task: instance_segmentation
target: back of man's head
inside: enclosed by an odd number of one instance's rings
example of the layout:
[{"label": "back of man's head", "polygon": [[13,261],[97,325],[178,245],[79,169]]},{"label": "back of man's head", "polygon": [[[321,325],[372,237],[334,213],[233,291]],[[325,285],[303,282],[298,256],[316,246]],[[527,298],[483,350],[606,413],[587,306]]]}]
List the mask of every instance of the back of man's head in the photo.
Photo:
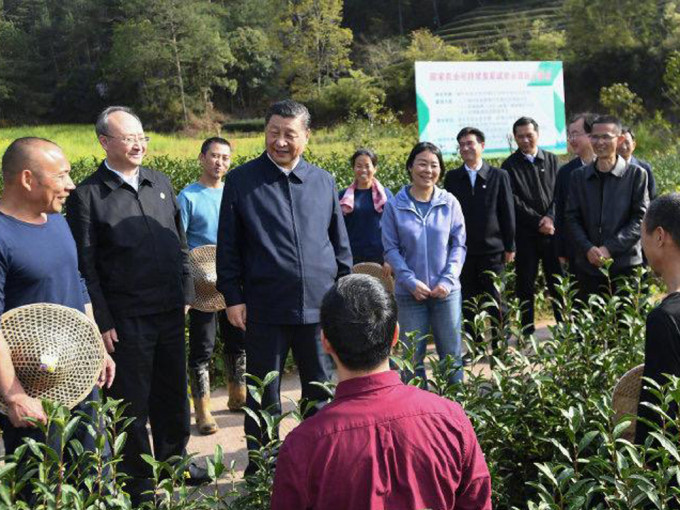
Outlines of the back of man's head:
[{"label": "back of man's head", "polygon": [[326,293],[321,306],[321,327],[339,360],[350,371],[367,371],[377,367],[388,358],[397,326],[397,306],[393,294],[388,292],[378,279],[369,275],[353,274],[342,278]]},{"label": "back of man's head", "polygon": [[677,219],[680,218],[680,193],[672,193],[657,197],[650,204],[645,215],[643,224],[647,234],[653,233],[657,228],[661,227],[664,231],[668,232],[677,248],[680,248],[680,221]]},{"label": "back of man's head", "polygon": [[41,153],[40,149],[56,149],[61,150],[58,145],[51,141],[43,138],[35,137],[23,137],[15,140],[10,144],[3,155],[1,164],[3,180],[5,186],[12,184],[17,177],[21,174],[22,170],[28,169],[35,173],[39,173],[42,167],[42,162],[40,158]]}]

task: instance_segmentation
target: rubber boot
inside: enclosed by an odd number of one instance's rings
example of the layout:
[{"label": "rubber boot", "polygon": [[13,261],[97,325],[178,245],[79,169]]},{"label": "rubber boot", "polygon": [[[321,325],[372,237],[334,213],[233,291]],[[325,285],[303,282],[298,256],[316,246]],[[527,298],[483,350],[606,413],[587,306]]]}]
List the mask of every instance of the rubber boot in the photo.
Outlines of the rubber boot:
[{"label": "rubber boot", "polygon": [[201,435],[208,435],[216,433],[218,429],[217,425],[211,414],[209,373],[208,366],[204,365],[194,370],[190,370],[190,382],[197,426]]},{"label": "rubber boot", "polygon": [[245,367],[245,352],[239,353],[229,353],[226,357],[226,366],[228,382],[228,389],[229,393],[228,408],[231,411],[240,411],[244,407],[246,400]]}]

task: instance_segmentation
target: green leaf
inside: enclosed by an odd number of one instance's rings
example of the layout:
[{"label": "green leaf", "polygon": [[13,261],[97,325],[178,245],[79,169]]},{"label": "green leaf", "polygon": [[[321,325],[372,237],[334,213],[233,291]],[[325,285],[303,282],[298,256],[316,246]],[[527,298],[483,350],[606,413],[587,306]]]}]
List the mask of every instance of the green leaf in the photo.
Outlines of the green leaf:
[{"label": "green leaf", "polygon": [[676,446],[667,437],[663,435],[658,432],[651,432],[650,435],[659,441],[659,442],[665,450],[674,457],[676,461],[680,462],[680,455]]}]

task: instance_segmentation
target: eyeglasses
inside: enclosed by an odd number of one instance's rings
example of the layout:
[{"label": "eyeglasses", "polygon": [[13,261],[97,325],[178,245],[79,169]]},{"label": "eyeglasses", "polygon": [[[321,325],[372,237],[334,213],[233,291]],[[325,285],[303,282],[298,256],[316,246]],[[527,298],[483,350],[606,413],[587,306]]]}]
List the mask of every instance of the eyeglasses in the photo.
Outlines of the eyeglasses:
[{"label": "eyeglasses", "polygon": [[104,134],[104,136],[121,141],[127,145],[132,145],[136,143],[142,144],[146,144],[150,141],[150,137],[146,136],[137,136],[115,137],[110,135]]},{"label": "eyeglasses", "polygon": [[570,140],[578,138],[584,136],[586,136],[586,133],[568,133],[567,135],[567,139]]},{"label": "eyeglasses", "polygon": [[609,141],[619,137],[616,135],[607,134],[597,135],[590,134],[589,137],[591,140],[595,142],[600,141]]}]

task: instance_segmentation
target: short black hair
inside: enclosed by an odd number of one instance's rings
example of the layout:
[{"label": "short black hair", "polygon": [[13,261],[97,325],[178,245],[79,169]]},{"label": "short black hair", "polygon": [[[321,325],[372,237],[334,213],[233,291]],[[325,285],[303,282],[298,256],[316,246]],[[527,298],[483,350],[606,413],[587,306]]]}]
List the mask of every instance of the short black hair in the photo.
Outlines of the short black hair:
[{"label": "short black hair", "polygon": [[40,168],[34,168],[35,163],[33,149],[35,146],[47,144],[62,150],[57,144],[48,139],[37,137],[23,137],[14,140],[7,148],[3,155],[1,163],[3,179],[6,184],[14,179],[22,170],[27,168],[35,172],[40,171]]},{"label": "short black hair", "polygon": [[311,125],[311,116],[306,106],[291,99],[284,99],[286,100],[278,101],[270,106],[265,116],[265,125],[267,125],[272,116],[277,115],[286,118],[294,118],[301,117],[303,125],[306,129],[310,129]]},{"label": "short black hair", "polygon": [[354,166],[355,162],[358,157],[363,155],[369,157],[373,165],[373,166],[377,166],[378,162],[378,157],[375,152],[370,149],[366,148],[358,148],[350,158],[351,165]]},{"label": "short black hair", "polygon": [[430,142],[419,142],[414,146],[407,159],[406,164],[406,168],[410,177],[410,171],[417,155],[423,152],[428,151],[434,154],[438,158],[440,167],[440,178],[445,172],[445,168],[444,163],[443,156],[440,149],[434,144]]},{"label": "short black hair", "polygon": [[599,115],[594,118],[592,122],[592,126],[599,124],[611,124],[615,125],[618,134],[622,134],[622,124],[619,118],[615,116],[606,114],[604,115]]},{"label": "short black hair", "polygon": [[579,120],[583,119],[583,124],[585,133],[589,133],[591,132],[593,120],[595,119],[595,114],[588,112],[580,112],[582,113],[577,113],[571,116],[567,125],[571,125]]},{"label": "short black hair", "polygon": [[622,135],[629,134],[632,140],[635,141],[636,139],[635,134],[631,126],[622,126],[621,133]]},{"label": "short black hair", "polygon": [[223,138],[219,137],[210,137],[203,142],[201,148],[201,154],[205,155],[214,143],[228,146],[231,150],[231,145],[229,141]]},{"label": "short black hair", "polygon": [[535,131],[538,132],[539,130],[539,125],[534,119],[530,117],[522,116],[514,122],[512,128],[514,136],[518,127],[529,125],[533,125]]},{"label": "short black hair", "polygon": [[340,279],[324,296],[320,311],[320,321],[322,330],[342,364],[351,370],[370,370],[376,368],[389,356],[397,324],[397,305],[393,294],[387,290],[377,278],[363,274],[351,274]]},{"label": "short black hair", "polygon": [[485,143],[485,137],[484,133],[480,130],[476,128],[472,127],[463,127],[459,132],[456,137],[456,141],[460,142],[461,138],[470,135],[475,135],[479,143]]},{"label": "short black hair", "polygon": [[658,227],[660,227],[669,232],[676,246],[680,247],[680,221],[677,220],[680,218],[680,193],[676,192],[656,197],[650,204],[644,217],[644,228],[649,235]]}]

